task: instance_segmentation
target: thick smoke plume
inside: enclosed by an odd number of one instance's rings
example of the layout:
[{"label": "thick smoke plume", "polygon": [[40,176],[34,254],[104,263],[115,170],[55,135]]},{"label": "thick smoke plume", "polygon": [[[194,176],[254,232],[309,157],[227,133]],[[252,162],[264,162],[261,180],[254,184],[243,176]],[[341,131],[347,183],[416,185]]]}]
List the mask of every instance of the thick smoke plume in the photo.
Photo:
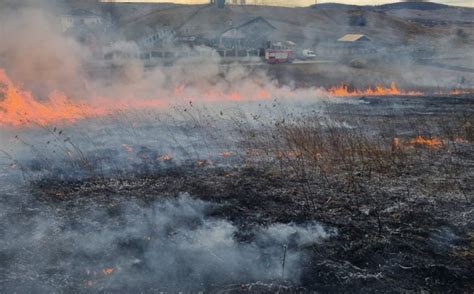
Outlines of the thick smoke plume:
[{"label": "thick smoke plume", "polygon": [[84,61],[88,58],[87,53],[78,43],[61,35],[55,23],[56,19],[48,15],[44,10],[36,8],[26,8],[13,10],[7,9],[0,11],[0,37],[2,41],[0,45],[0,67],[4,68],[14,80],[23,84],[40,96],[46,95],[53,91],[57,90],[74,93],[78,96],[84,93],[85,75],[83,67]]}]

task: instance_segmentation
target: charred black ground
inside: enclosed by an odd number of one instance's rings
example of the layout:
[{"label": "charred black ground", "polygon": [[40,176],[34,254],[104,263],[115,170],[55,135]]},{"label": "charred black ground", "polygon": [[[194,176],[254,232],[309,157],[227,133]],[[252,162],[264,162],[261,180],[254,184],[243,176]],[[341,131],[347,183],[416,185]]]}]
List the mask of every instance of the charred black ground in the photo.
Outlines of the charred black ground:
[{"label": "charred black ground", "polygon": [[[240,244],[251,244],[256,240],[255,228],[280,224],[317,222],[338,231],[323,242],[299,246],[306,256],[300,266],[301,273],[299,281],[271,280],[240,279],[236,276],[217,283],[214,277],[200,277],[201,284],[197,285],[183,272],[181,281],[192,281],[181,288],[178,284],[164,286],[163,281],[149,279],[127,285],[114,286],[106,274],[91,274],[85,270],[96,264],[113,264],[118,257],[108,255],[106,251],[78,258],[71,250],[58,250],[44,267],[34,267],[32,272],[27,270],[29,264],[17,264],[22,256],[35,253],[19,249],[0,253],[2,288],[22,291],[99,292],[205,291],[218,293],[263,292],[400,292],[411,291],[468,292],[473,290],[473,190],[473,98],[468,95],[452,97],[362,97],[359,104],[328,104],[323,118],[320,114],[307,114],[243,129],[240,144],[247,152],[241,164],[222,166],[216,160],[171,164],[165,168],[149,169],[136,174],[94,177],[80,181],[41,179],[30,184],[31,200],[19,203],[1,219],[17,222],[27,231],[33,220],[47,213],[62,221],[58,230],[94,230],[99,226],[122,223],[128,203],[132,202],[145,211],[156,202],[181,197],[184,193],[213,204],[204,210],[206,218],[227,220],[238,228],[232,238]],[[146,261],[149,246],[145,237],[155,234],[151,223],[144,236],[121,237],[116,253]],[[145,262],[138,262],[129,275],[135,279],[153,272]],[[105,212],[97,219],[89,220],[86,215],[95,209]],[[73,266],[74,270],[64,272],[65,266]],[[9,223],[2,222],[1,229],[6,230]],[[8,201],[19,201],[11,196]]]}]

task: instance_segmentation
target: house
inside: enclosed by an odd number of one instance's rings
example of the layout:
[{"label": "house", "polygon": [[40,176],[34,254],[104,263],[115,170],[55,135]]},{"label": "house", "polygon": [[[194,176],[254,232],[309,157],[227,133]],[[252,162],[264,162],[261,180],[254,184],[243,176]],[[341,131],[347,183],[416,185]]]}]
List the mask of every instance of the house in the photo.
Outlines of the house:
[{"label": "house", "polygon": [[82,9],[75,9],[66,14],[60,15],[60,23],[62,31],[65,32],[71,29],[79,27],[89,27],[101,25],[104,22],[101,16],[91,11]]},{"label": "house", "polygon": [[121,27],[121,33],[130,41],[136,42],[140,47],[145,49],[176,46],[186,46],[190,47],[203,46],[218,48],[259,49],[264,48],[267,41],[273,41],[272,37],[276,30],[274,26],[264,18],[259,16],[249,16],[249,13],[235,6],[225,6],[224,10],[212,5],[183,5],[170,9],[156,10],[143,17],[138,18],[125,24]]},{"label": "house", "polygon": [[346,56],[348,57],[356,55],[362,55],[373,54],[377,53],[378,49],[377,44],[370,39],[370,38],[363,34],[347,34],[337,40],[330,48],[333,52],[331,53],[341,56]]},{"label": "house", "polygon": [[235,26],[232,22],[230,28],[224,30],[219,37],[219,47],[226,48],[264,48],[266,43],[269,41],[272,33],[276,28],[263,17],[253,17],[251,18],[241,19]]},{"label": "house", "polygon": [[145,34],[135,42],[142,48],[152,48],[158,46],[169,45],[173,43],[177,38],[176,33],[174,30],[167,28],[163,28],[154,30]]},{"label": "house", "polygon": [[336,41],[341,42],[348,42],[352,43],[367,42],[371,41],[372,40],[365,35],[361,34],[347,34]]}]

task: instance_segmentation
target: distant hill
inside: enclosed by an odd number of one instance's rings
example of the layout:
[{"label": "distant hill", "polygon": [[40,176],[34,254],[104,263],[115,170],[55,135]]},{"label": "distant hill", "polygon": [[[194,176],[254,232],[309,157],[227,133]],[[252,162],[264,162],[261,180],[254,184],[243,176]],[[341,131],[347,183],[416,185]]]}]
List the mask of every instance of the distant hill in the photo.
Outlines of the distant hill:
[{"label": "distant hill", "polygon": [[376,6],[376,8],[385,10],[400,9],[406,9],[425,10],[436,10],[441,9],[448,8],[451,6],[432,2],[395,2],[397,3],[383,4],[385,5]]},{"label": "distant hill", "polygon": [[371,10],[388,10],[403,9],[426,10],[435,10],[448,8],[453,7],[448,5],[431,2],[414,1],[412,2],[398,2],[386,4],[375,6],[366,5],[362,6],[337,3],[322,3],[313,5],[310,7],[317,9],[348,9]]},{"label": "distant hill", "polygon": [[[292,8],[261,6],[238,6],[230,5],[223,9],[203,5],[199,6],[184,5],[170,9],[153,10],[144,15],[139,15],[121,26],[122,33],[130,40],[137,40],[157,30],[174,31],[185,36],[206,39],[228,27],[237,20],[250,17],[263,17],[273,25],[276,29],[271,38],[278,40],[290,40],[304,47],[311,47],[320,44],[334,42],[346,34],[364,34],[370,37],[374,44],[393,46],[403,46],[421,44],[441,38],[457,38],[453,30],[457,27],[447,28],[443,26],[427,26],[404,17],[392,16],[391,11],[401,13],[405,10],[383,10],[373,8],[362,13],[348,9],[332,9]],[[348,8],[348,5],[335,5],[334,7]],[[474,35],[465,29],[469,39]],[[433,10],[434,13],[443,10]],[[444,11],[440,16],[444,18]]]},{"label": "distant hill", "polygon": [[439,27],[453,25],[466,25],[470,26],[465,30],[474,30],[471,26],[474,24],[474,8],[466,7],[453,6],[430,2],[413,1],[415,2],[399,2],[375,6],[367,6],[350,5],[334,3],[323,3],[310,6],[315,11],[334,11],[349,13],[352,11],[373,12],[378,12],[395,17],[417,23],[426,27],[438,26]]}]

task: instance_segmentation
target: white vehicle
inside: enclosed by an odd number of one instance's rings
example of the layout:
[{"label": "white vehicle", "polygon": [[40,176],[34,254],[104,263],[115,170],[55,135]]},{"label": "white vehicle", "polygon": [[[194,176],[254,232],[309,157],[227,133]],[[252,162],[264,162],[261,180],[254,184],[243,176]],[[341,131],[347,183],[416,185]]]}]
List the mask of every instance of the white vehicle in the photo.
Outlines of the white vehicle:
[{"label": "white vehicle", "polygon": [[300,54],[299,58],[303,60],[313,59],[316,58],[316,54],[312,50],[308,49],[303,49]]}]

